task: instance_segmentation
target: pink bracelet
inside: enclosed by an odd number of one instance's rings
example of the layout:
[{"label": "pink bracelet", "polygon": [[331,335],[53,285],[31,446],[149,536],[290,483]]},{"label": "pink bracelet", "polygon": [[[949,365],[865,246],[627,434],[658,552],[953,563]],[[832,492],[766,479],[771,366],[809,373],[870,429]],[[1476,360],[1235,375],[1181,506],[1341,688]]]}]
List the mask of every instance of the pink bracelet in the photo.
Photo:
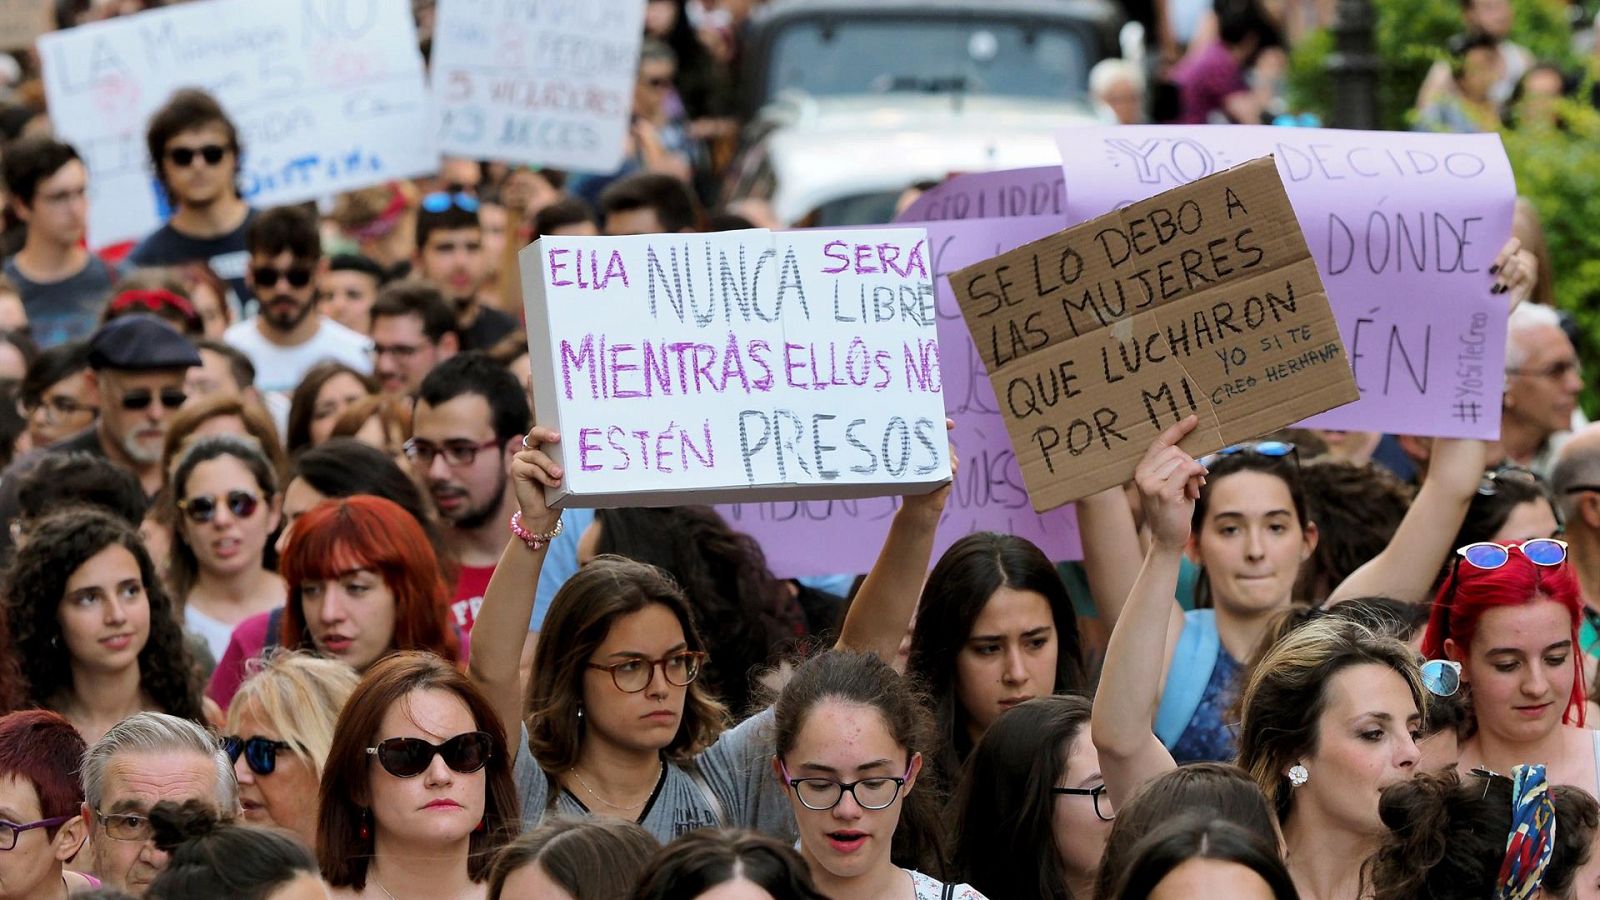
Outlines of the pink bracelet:
[{"label": "pink bracelet", "polygon": [[515,537],[524,542],[528,549],[535,550],[543,548],[562,532],[563,523],[559,518],[554,528],[546,534],[536,534],[529,531],[522,525],[522,515],[519,509],[510,519],[510,531]]}]

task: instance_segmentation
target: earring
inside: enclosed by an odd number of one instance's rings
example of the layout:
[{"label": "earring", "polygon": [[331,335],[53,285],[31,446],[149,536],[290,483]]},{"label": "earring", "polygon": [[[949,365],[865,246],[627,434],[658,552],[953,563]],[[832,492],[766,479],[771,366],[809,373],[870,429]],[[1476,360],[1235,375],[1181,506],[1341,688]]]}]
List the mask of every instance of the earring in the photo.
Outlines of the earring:
[{"label": "earring", "polygon": [[480,819],[480,821],[475,828],[473,832],[480,834],[484,833],[486,830],[486,819]]},{"label": "earring", "polygon": [[1292,786],[1297,787],[1304,786],[1309,780],[1309,772],[1302,764],[1297,764],[1289,768],[1287,775]]},{"label": "earring", "polygon": [[584,716],[583,706],[580,701],[577,707],[577,718],[581,720]]},{"label": "earring", "polygon": [[371,839],[371,830],[369,824],[369,819],[370,813],[368,809],[362,808],[361,817],[358,832],[360,839],[364,841]]}]

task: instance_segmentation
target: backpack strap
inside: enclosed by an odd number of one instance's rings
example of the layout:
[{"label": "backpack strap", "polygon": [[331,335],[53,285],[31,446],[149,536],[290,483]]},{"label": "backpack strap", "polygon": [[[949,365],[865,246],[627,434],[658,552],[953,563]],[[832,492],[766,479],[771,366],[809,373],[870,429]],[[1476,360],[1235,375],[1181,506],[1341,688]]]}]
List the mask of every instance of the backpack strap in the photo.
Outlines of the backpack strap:
[{"label": "backpack strap", "polygon": [[1220,638],[1216,626],[1214,610],[1205,609],[1186,612],[1183,630],[1177,642],[1154,725],[1154,733],[1169,749],[1180,739],[1199,707],[1221,651]]},{"label": "backpack strap", "polygon": [[282,619],[286,608],[281,606],[273,609],[269,614],[266,633],[262,649],[263,655],[280,646],[281,640]]},{"label": "backpack strap", "polygon": [[941,894],[941,900],[953,900],[955,893],[955,884],[953,883],[946,883]]},{"label": "backpack strap", "polygon": [[692,781],[712,812],[718,828],[728,828],[725,812],[721,802],[706,780],[696,764],[691,762],[682,765],[681,769]]}]

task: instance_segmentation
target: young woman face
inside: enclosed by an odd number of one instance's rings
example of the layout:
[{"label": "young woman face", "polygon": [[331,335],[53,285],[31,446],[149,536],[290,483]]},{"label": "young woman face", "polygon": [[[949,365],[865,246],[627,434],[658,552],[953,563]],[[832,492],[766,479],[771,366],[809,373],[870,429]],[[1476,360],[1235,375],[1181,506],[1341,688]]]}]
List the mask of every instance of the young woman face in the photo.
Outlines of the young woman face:
[{"label": "young woman face", "polygon": [[[179,525],[201,571],[221,578],[260,568],[266,544],[279,521],[278,497],[266,496],[251,470],[243,461],[233,456],[224,455],[196,464],[182,487],[189,509],[180,514]],[[195,521],[195,501],[199,498],[209,499],[209,517],[204,521]]]},{"label": "young woman face", "polygon": [[688,687],[672,684],[655,662],[688,649],[685,632],[676,615],[667,606],[657,603],[614,619],[602,643],[590,654],[589,663],[606,666],[626,665],[617,675],[625,682],[631,668],[649,666],[649,682],[643,690],[629,693],[621,690],[610,672],[586,666],[583,672],[581,694],[588,739],[596,739],[627,750],[657,751],[671,744],[681,726]]},{"label": "young woman face", "polygon": [[312,446],[317,446],[329,439],[339,416],[351,405],[368,396],[365,386],[354,376],[346,372],[341,372],[326,380],[316,394],[309,430]]},{"label": "young woman face", "polygon": [[1274,894],[1266,880],[1248,867],[1238,863],[1216,859],[1194,858],[1182,863],[1170,871],[1148,895],[1148,900],[1188,900],[1195,897],[1229,897],[1238,900],[1273,900]]},{"label": "young woman face", "polygon": [[1059,646],[1050,604],[1040,593],[1004,587],[997,589],[973,623],[969,637],[956,656],[955,691],[965,713],[970,738],[976,741],[1002,712],[1026,700],[1051,694],[1054,690]]},{"label": "young woman face", "polygon": [[1288,604],[1301,563],[1309,557],[1316,544],[1315,527],[1301,527],[1287,483],[1274,475],[1253,471],[1238,471],[1210,483],[1206,514],[1197,535],[1192,538],[1199,562],[1204,566],[1216,607],[1244,615],[1270,612]]},{"label": "young woman face", "polygon": [[1470,650],[1448,639],[1444,647],[1449,657],[1463,663],[1463,680],[1471,686],[1472,701],[1479,728],[1507,742],[1539,741],[1559,727],[1573,686],[1576,662],[1572,645],[1572,619],[1566,608],[1556,601],[1541,599],[1530,603],[1492,608],[1481,614]]},{"label": "young woman face", "polygon": [[355,564],[348,567],[334,577],[303,582],[300,586],[300,600],[305,619],[315,645],[320,652],[344,662],[359,672],[393,648],[397,614],[396,597],[380,573]]},{"label": "young woman face", "polygon": [[[448,845],[466,840],[483,818],[486,806],[486,768],[470,773],[454,772],[437,753],[422,774],[403,779],[386,771],[376,756],[370,757],[369,786],[376,835],[402,839],[409,845]],[[456,694],[440,690],[426,689],[410,693],[386,710],[373,746],[389,738],[418,738],[438,746],[459,735],[480,730],[468,707]]]},{"label": "young woman face", "polygon": [[132,552],[117,544],[111,544],[88,559],[69,576],[58,612],[62,643],[74,665],[105,672],[118,672],[135,665],[150,636],[151,613],[139,565]]},{"label": "young woman face", "polygon": [[[1075,883],[1088,883],[1098,868],[1113,821],[1103,820],[1096,812],[1096,798],[1088,795],[1058,795],[1053,796],[1054,810],[1052,829],[1057,850],[1066,874]],[[1067,764],[1055,787],[1073,789],[1089,789],[1105,786],[1093,740],[1086,724],[1063,751],[1067,753]],[[1103,812],[1113,815],[1107,795],[1098,799]]]},{"label": "young woman face", "polygon": [[1292,802],[1314,804],[1324,816],[1355,832],[1377,834],[1383,829],[1378,816],[1379,794],[1384,787],[1412,778],[1421,755],[1416,742],[1423,722],[1407,683],[1401,675],[1385,665],[1370,663],[1346,667],[1333,675],[1324,688],[1324,708],[1318,722],[1316,743],[1311,752],[1297,762],[1305,767],[1310,777],[1306,784],[1292,789]]},{"label": "young woman face", "polygon": [[[319,772],[291,748],[277,748],[272,773],[258,776],[250,767],[245,752],[233,765],[239,786],[243,817],[250,823],[276,825],[294,832],[309,846],[315,846],[317,825]],[[259,738],[271,741],[290,741],[252,704],[247,704],[237,711],[230,709],[232,724],[228,732],[244,740]]]},{"label": "young woman face", "polygon": [[275,548],[281,557],[287,547],[294,523],[301,516],[326,498],[302,478],[297,477],[290,481],[283,494],[282,507],[282,514],[285,526],[279,533]]},{"label": "young woman face", "polygon": [[791,779],[828,779],[842,783],[862,782],[855,788],[865,795],[889,789],[881,779],[905,778],[892,803],[881,810],[864,809],[852,792],[842,792],[832,809],[813,810],[799,800],[798,790],[813,796],[810,786],[789,787],[788,794],[800,834],[801,853],[814,873],[841,879],[859,877],[891,864],[890,849],[905,797],[913,787],[922,761],[894,738],[881,712],[877,708],[828,697],[814,705],[805,717],[790,752],[773,762],[774,773],[782,782]]}]

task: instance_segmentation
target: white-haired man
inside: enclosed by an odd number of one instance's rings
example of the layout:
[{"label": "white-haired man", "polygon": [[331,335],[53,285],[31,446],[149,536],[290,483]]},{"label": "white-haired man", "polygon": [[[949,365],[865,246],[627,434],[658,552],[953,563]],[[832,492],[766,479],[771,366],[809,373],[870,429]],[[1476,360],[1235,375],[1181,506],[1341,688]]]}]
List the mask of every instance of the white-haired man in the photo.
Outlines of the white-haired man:
[{"label": "white-haired man", "polygon": [[1509,317],[1505,361],[1506,382],[1503,397],[1501,440],[1506,459],[1548,477],[1561,444],[1570,434],[1579,394],[1583,388],[1582,369],[1575,349],[1562,328],[1560,318],[1553,308],[1524,302]]}]

